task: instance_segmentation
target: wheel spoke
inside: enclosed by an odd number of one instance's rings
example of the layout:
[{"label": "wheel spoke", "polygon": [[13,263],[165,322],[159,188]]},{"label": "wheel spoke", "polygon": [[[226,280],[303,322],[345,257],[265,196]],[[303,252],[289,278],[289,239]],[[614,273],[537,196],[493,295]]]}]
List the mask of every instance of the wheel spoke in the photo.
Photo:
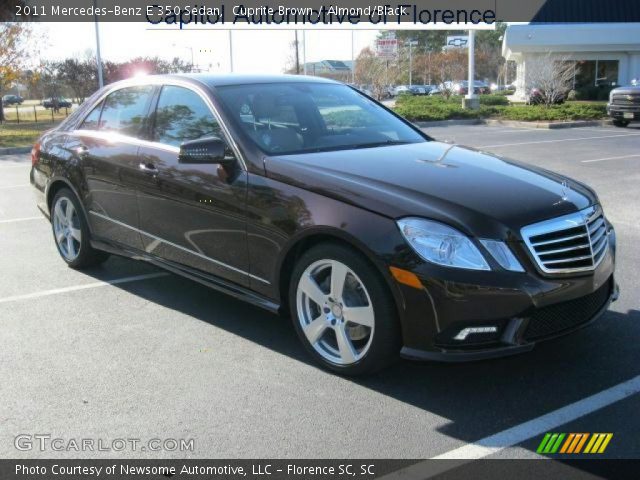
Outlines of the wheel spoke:
[{"label": "wheel spoke", "polygon": [[81,242],[81,230],[73,227],[74,226],[70,226],[70,236],[74,239],[79,242]]},{"label": "wheel spoke", "polygon": [[65,214],[63,211],[61,204],[62,202],[60,202],[60,201],[56,203],[54,211],[54,214],[58,221],[62,224],[64,224],[65,220]]},{"label": "wheel spoke", "polygon": [[371,305],[367,306],[357,307],[343,307],[343,317],[349,322],[373,328],[374,324],[374,313],[373,309]]},{"label": "wheel spoke", "polygon": [[325,332],[327,327],[327,323],[324,317],[322,315],[317,318],[307,325],[302,328],[307,338],[312,345],[316,343],[322,337]]},{"label": "wheel spoke", "polygon": [[352,344],[350,339],[347,334],[343,324],[339,324],[335,329],[335,333],[338,347],[340,354],[341,359],[347,364],[355,362],[357,353],[354,348]]},{"label": "wheel spoke", "polygon": [[299,288],[311,299],[317,304],[322,307],[325,301],[326,296],[319,287],[315,280],[308,274],[303,274],[299,284]]},{"label": "wheel spoke", "polygon": [[344,288],[344,285],[348,271],[347,267],[343,264],[333,260],[331,268],[331,297],[336,301],[341,301],[343,292]]},{"label": "wheel spoke", "polygon": [[74,243],[73,238],[69,233],[66,238],[67,246],[67,252],[70,259],[73,259],[76,255],[76,251]]},{"label": "wheel spoke", "polygon": [[73,217],[75,210],[71,202],[67,200],[66,205],[67,203],[66,212],[66,220],[68,225],[71,226],[72,224]]},{"label": "wheel spoke", "polygon": [[65,236],[64,232],[62,228],[60,228],[60,229],[56,231],[56,240],[59,245],[61,245],[63,241],[64,239],[65,241]]}]

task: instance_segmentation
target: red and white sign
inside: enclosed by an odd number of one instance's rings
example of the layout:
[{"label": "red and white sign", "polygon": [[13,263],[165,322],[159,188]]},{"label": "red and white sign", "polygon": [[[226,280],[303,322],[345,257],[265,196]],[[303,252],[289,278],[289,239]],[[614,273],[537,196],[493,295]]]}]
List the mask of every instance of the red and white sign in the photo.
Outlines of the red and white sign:
[{"label": "red and white sign", "polygon": [[376,55],[382,58],[391,59],[396,58],[398,52],[398,48],[399,42],[396,38],[381,38],[376,40]]}]

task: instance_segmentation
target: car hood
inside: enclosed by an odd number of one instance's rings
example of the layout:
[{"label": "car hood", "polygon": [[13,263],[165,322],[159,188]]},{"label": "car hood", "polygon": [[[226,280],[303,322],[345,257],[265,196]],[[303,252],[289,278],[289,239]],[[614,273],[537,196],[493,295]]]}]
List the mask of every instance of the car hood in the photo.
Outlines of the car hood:
[{"label": "car hood", "polygon": [[640,92],[640,87],[636,86],[626,86],[624,87],[619,87],[612,90],[612,93],[617,94],[639,94]]},{"label": "car hood", "polygon": [[287,155],[267,158],[265,164],[266,176],[394,218],[417,216],[439,220],[455,226],[470,235],[489,238],[518,239],[520,227],[546,219],[578,211],[597,202],[596,194],[584,185],[560,175],[483,152],[460,146],[433,141],[421,143],[326,152]]}]

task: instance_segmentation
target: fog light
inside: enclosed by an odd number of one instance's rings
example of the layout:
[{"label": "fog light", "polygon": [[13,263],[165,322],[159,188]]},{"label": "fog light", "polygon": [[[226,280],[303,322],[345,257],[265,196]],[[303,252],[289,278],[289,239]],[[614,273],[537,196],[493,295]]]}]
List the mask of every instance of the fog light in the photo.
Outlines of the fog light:
[{"label": "fog light", "polygon": [[484,333],[497,333],[497,326],[482,326],[480,327],[470,327],[462,329],[454,338],[454,340],[463,341],[467,338],[467,336],[471,334]]}]

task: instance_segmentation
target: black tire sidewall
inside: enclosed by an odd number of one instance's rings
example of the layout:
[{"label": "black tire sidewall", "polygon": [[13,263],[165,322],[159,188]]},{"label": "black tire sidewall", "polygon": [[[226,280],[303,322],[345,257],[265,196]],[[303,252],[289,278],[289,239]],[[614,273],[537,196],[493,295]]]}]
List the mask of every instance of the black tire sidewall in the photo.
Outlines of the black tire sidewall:
[{"label": "black tire sidewall", "polygon": [[[328,370],[344,375],[360,375],[374,372],[390,365],[399,358],[400,342],[400,328],[395,303],[387,285],[382,276],[366,257],[356,250],[340,244],[324,243],[314,247],[300,257],[293,270],[288,294],[291,317],[295,330],[306,349],[318,363]],[[366,355],[356,363],[349,365],[341,365],[330,362],[321,356],[308,341],[303,331],[298,318],[297,305],[297,289],[300,278],[308,266],[317,261],[323,259],[340,261],[354,271],[366,288],[373,306],[375,318],[375,326],[372,342]]]}]

